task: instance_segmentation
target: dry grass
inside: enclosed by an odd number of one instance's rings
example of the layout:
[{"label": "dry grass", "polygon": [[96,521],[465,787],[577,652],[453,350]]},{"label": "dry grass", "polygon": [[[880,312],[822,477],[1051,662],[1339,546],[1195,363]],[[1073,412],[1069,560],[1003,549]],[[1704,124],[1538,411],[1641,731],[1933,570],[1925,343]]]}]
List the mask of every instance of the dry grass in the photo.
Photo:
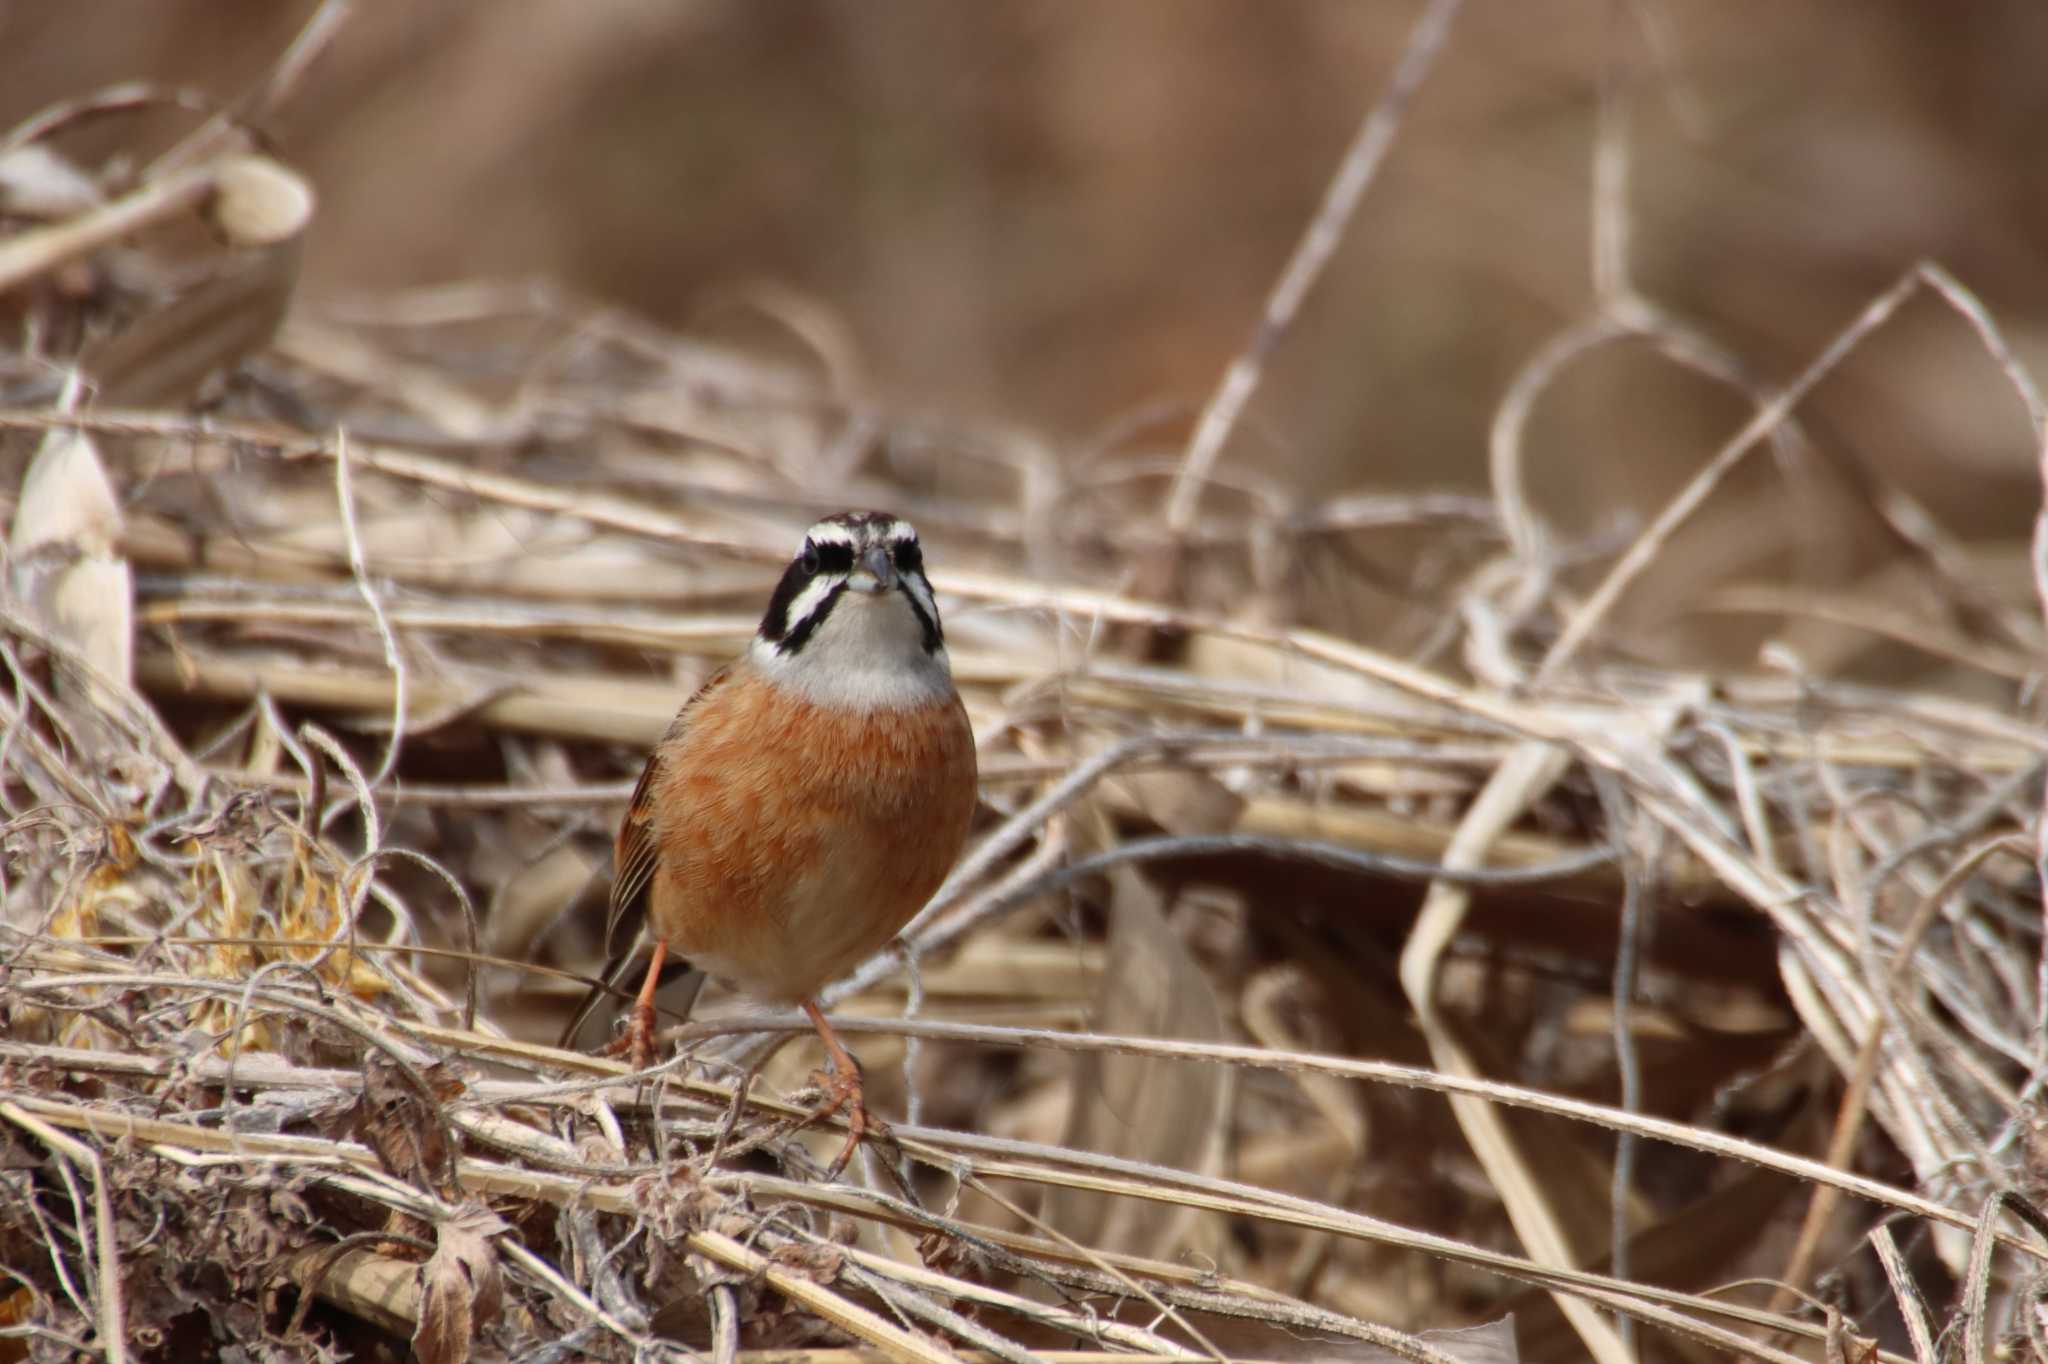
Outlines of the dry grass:
[{"label": "dry grass", "polygon": [[[712,1358],[1223,1357],[1933,1358],[1942,1332],[2041,1341],[2038,1086],[2043,1069],[2041,602],[1990,575],[1899,489],[1864,487],[1917,592],[1824,603],[1760,584],[1736,605],[1872,629],[1950,664],[1913,690],[1843,680],[1780,650],[1768,672],[1707,677],[1633,646],[1615,608],[1760,446],[1799,452],[1798,403],[1911,297],[1931,295],[1974,328],[2036,430],[2042,402],[1981,304],[1936,265],[1908,270],[1786,386],[1739,385],[1755,414],[1658,516],[1620,545],[1558,546],[1523,490],[1522,429],[1575,356],[1628,339],[1721,382],[1744,371],[1628,286],[1618,104],[1598,144],[1599,306],[1533,359],[1496,414],[1493,499],[1358,497],[1313,506],[1217,457],[1445,38],[1447,3],[1431,7],[1268,306],[1264,327],[1174,458],[1078,468],[1023,433],[850,403],[812,373],[705,346],[539,288],[457,287],[284,322],[307,203],[218,120],[137,183],[23,159],[73,108],[11,138],[0,449],[13,493],[0,770],[6,856],[0,980],[0,1359],[320,1356]],[[896,1138],[835,1185],[816,1178],[833,1133],[799,1131],[809,1060],[802,1019],[705,1008],[653,1073],[546,1047],[596,956],[590,899],[632,771],[694,679],[737,648],[795,531],[818,511],[867,503],[908,512],[926,536],[983,757],[985,806],[969,857],[904,940],[833,993]],[[323,19],[241,114],[286,96]],[[198,209],[226,243],[179,238]],[[1385,546],[1427,546],[1399,576]]]}]

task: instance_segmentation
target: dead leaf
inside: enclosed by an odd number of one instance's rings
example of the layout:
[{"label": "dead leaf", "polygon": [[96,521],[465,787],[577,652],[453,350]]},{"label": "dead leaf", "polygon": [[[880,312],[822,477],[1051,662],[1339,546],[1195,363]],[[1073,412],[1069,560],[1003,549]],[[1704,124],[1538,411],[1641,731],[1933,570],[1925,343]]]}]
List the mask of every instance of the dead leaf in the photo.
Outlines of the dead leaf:
[{"label": "dead leaf", "polygon": [[510,1229],[506,1222],[482,1206],[471,1203],[437,1226],[436,1250],[420,1271],[421,1297],[418,1323],[411,1340],[420,1364],[468,1364],[479,1329],[498,1316],[502,1303],[502,1276],[491,1238]]},{"label": "dead leaf", "polygon": [[[44,604],[49,628],[73,646],[97,671],[116,681],[131,681],[133,662],[133,583],[129,566],[124,559],[91,555],[72,564],[53,578]],[[106,696],[95,701],[102,710],[118,711],[119,702]]]},{"label": "dead leaf", "polygon": [[[0,1300],[0,1327],[13,1327],[33,1319],[40,1305],[34,1292],[26,1287],[18,1287],[10,1294]],[[28,1358],[29,1339],[24,1336],[11,1339],[0,1338],[0,1364],[15,1364]]]},{"label": "dead leaf", "polygon": [[48,221],[75,216],[90,211],[104,201],[98,186],[89,175],[42,143],[31,143],[0,152],[0,212],[10,217]]},{"label": "dead leaf", "polygon": [[382,1052],[372,1051],[365,1056],[363,1092],[349,1114],[349,1131],[374,1151],[384,1169],[394,1177],[445,1197],[459,1196],[460,1190],[454,1148],[439,1103],[462,1093],[462,1081],[439,1063],[421,1073],[432,1091],[422,1095],[395,1061]]},{"label": "dead leaf", "polygon": [[[1063,1141],[1069,1146],[1198,1172],[1212,1170],[1229,1101],[1229,1070],[1223,1067],[1145,1057],[1087,1054],[1074,1061],[1073,1104]],[[1205,1040],[1224,1038],[1223,1015],[1208,979],[1166,919],[1157,894],[1133,869],[1122,867],[1110,872],[1112,918],[1108,959],[1093,1012],[1095,1026],[1104,1033]],[[1087,1191],[1053,1188],[1045,1206],[1045,1218],[1064,1233],[1099,1249],[1140,1251],[1184,1243],[1195,1213],[1179,1206],[1109,1198]]]},{"label": "dead leaf", "polygon": [[2036,1103],[2026,1103],[2018,1111],[2022,1141],[2021,1150],[2024,1191],[2039,1203],[2048,1192],[2048,1112]]},{"label": "dead leaf", "polygon": [[119,503],[93,439],[80,430],[54,429],[44,438],[26,474],[10,533],[10,546],[15,559],[65,548],[80,554],[111,555],[122,528]]},{"label": "dead leaf", "polygon": [[570,845],[558,845],[533,862],[522,864],[518,875],[507,878],[504,892],[493,905],[485,922],[482,950],[490,954],[517,959],[531,959],[535,947],[563,910],[587,890],[598,876],[598,869],[582,851]]},{"label": "dead leaf", "polygon": [[295,239],[224,258],[203,280],[179,292],[120,331],[89,344],[80,355],[81,366],[97,380],[99,400],[109,407],[148,407],[181,404],[196,395],[211,376],[225,372],[270,343],[285,314],[298,277],[301,243]]},{"label": "dead leaf", "polygon": [[[1264,1323],[1203,1316],[1197,1318],[1205,1335],[1230,1359],[1258,1359],[1280,1364],[1392,1364],[1417,1356],[1398,1347],[1398,1339],[1421,1343],[1462,1364],[1515,1364],[1523,1357],[1517,1343],[1518,1323],[1512,1312],[1484,1324],[1400,1333],[1385,1327],[1394,1338],[1383,1344],[1355,1338],[1334,1336],[1310,1330],[1281,1330]],[[1546,1358],[1539,1352],[1530,1350],[1531,1358]]]},{"label": "dead leaf", "polygon": [[215,168],[214,193],[207,205],[207,219],[230,245],[238,247],[272,246],[298,237],[312,220],[316,200],[310,184],[300,175],[272,159],[254,155],[239,155],[225,158]]},{"label": "dead leaf", "polygon": [[314,213],[314,195],[304,178],[278,162],[254,155],[225,158],[211,170],[210,192],[200,205],[203,215],[229,248],[196,283],[178,292],[122,330],[87,346],[80,364],[98,380],[100,403],[111,406],[153,406],[189,398],[214,374],[226,371],[271,342],[282,322],[298,280],[304,231]]},{"label": "dead leaf", "polygon": [[769,1260],[780,1267],[794,1272],[821,1284],[829,1284],[836,1280],[843,1269],[846,1257],[844,1249],[835,1245],[816,1245],[800,1242],[791,1242],[777,1247],[770,1253]]},{"label": "dead leaf", "polygon": [[[1629,1278],[1676,1289],[1698,1291],[1740,1276],[1744,1253],[1754,1253],[1758,1228],[1780,1225],[1781,1208],[1799,1186],[1780,1172],[1748,1167],[1733,1179],[1631,1236],[1628,1245]],[[1542,1287],[1525,1287],[1507,1299],[1507,1309],[1520,1325],[1520,1338],[1535,1358],[1561,1358],[1574,1354],[1578,1341],[1553,1302]],[[1613,1257],[1609,1253],[1586,1266],[1600,1272],[1610,1272]],[[1810,1141],[1817,1135],[1809,1118],[1797,1136]],[[1795,1142],[1788,1142],[1792,1149],[1803,1149]]]},{"label": "dead leaf", "polygon": [[[116,549],[123,525],[120,506],[94,440],[81,431],[53,430],[44,438],[26,474],[9,537],[12,589],[41,627],[114,682],[130,681],[133,670],[133,592],[129,566]],[[92,709],[117,713],[126,708],[117,697],[99,695],[100,687],[86,688]]]},{"label": "dead leaf", "polygon": [[1211,774],[1195,770],[1168,770],[1164,771],[1126,773],[1104,781],[1104,787],[1114,787],[1128,798],[1134,808],[1172,835],[1192,835],[1222,833],[1234,828],[1247,802]]}]

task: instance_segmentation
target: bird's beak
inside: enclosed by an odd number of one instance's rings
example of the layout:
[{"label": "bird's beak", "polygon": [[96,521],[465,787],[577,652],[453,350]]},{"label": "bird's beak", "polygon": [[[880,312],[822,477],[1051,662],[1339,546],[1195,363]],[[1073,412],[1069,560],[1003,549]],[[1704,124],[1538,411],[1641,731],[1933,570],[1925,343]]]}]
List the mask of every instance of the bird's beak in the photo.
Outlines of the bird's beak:
[{"label": "bird's beak", "polygon": [[896,585],[897,573],[887,547],[875,546],[863,553],[848,584],[856,589],[874,594],[884,593]]}]

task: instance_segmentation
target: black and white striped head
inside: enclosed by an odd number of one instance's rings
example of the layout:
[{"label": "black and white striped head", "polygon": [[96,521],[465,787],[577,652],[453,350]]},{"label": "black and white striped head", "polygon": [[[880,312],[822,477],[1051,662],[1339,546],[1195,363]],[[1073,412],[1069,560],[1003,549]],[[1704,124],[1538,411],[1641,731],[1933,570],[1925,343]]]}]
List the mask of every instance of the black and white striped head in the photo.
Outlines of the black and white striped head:
[{"label": "black and white striped head", "polygon": [[847,709],[900,709],[950,695],[953,687],[938,613],[914,527],[886,513],[848,511],[815,522],[773,593],[751,649],[751,661],[770,677],[819,703]]}]

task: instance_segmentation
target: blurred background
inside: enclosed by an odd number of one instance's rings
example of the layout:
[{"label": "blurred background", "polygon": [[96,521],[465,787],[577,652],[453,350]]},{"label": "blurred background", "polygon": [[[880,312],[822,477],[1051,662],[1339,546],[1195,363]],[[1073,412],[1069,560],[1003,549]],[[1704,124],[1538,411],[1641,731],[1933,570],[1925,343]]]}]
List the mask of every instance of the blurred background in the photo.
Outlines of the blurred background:
[{"label": "blurred background", "polygon": [[[829,365],[840,387],[899,406],[1015,422],[1072,459],[1174,452],[1259,310],[1364,112],[1383,87],[1420,6],[1359,0],[1178,0],[1174,3],[662,0],[488,4],[360,3],[266,131],[322,195],[297,306],[452,280],[547,277],[687,332]],[[1222,467],[1253,468],[1305,501],[1342,490],[1485,489],[1487,428],[1514,373],[1550,335],[1591,308],[1592,170],[1600,89],[1617,92],[1631,169],[1624,202],[1633,283],[1761,382],[1782,383],[1916,258],[1937,259],[1979,294],[2022,355],[2044,360],[2048,12],[2033,3],[1477,3],[1467,6],[1328,271],[1278,353]],[[1688,534],[1676,589],[1695,600],[1701,576],[1886,593],[1887,537],[1857,531],[1858,479],[1895,483],[2024,596],[2022,542],[2039,497],[2029,432],[2012,392],[1958,316],[1922,296],[1824,385],[1809,408],[1804,467],[1753,459]],[[1748,415],[1745,401],[1636,345],[1601,349],[1548,388],[1531,425],[1530,485],[1561,539],[1610,554]],[[1,120],[112,82],[147,79],[230,100],[260,82],[314,7],[271,0],[166,0],[87,12],[60,0],[16,0],[0,10]],[[1661,619],[1655,573],[1631,605],[1645,646],[1745,663],[1777,621]],[[194,117],[162,109],[66,131],[60,144],[84,160],[183,132]],[[1928,665],[1857,636],[1855,666],[1892,675]]]}]

